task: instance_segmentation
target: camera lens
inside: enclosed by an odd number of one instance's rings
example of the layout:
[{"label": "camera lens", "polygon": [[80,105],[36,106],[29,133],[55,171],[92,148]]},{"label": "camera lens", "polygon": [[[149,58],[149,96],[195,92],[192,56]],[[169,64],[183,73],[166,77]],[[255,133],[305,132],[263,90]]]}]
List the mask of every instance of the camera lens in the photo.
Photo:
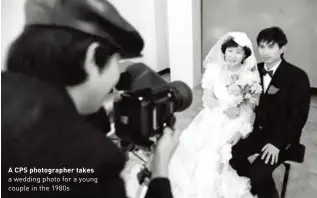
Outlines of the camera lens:
[{"label": "camera lens", "polygon": [[175,81],[168,84],[168,85],[173,91],[175,98],[175,112],[178,112],[182,111],[186,109],[191,105],[193,98],[191,89],[183,82],[179,81]]}]

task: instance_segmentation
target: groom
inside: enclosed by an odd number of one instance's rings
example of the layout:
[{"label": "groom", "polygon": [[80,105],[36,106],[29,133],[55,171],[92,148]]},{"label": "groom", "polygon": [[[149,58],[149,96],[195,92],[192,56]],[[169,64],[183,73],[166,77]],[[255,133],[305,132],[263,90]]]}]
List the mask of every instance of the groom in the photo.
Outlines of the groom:
[{"label": "groom", "polygon": [[[299,142],[302,129],[306,122],[308,116],[310,100],[310,87],[309,80],[305,72],[297,67],[289,63],[283,58],[285,46],[287,43],[287,38],[283,31],[278,27],[271,27],[261,31],[257,38],[259,53],[264,62],[258,64],[263,90],[260,100],[259,106],[255,109],[256,115],[253,132],[247,138],[240,141],[233,147],[232,152],[233,157],[230,162],[231,166],[236,169],[239,175],[249,177],[251,180],[252,189],[251,190],[253,194],[257,194],[261,198],[275,198],[279,197],[272,175],[273,170],[280,165],[285,159],[285,153],[287,149]],[[256,153],[260,154],[251,165],[247,158]]]}]

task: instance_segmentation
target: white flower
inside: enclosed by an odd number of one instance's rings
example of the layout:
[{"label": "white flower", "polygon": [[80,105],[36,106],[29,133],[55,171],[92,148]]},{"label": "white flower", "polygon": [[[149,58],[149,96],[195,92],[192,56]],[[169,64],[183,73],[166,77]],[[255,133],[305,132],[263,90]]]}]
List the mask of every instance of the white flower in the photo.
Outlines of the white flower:
[{"label": "white flower", "polygon": [[259,83],[260,81],[259,75],[256,75],[258,74],[249,70],[244,70],[241,75],[239,79],[239,84],[244,86],[246,85],[250,85],[250,86],[256,83]]},{"label": "white flower", "polygon": [[236,96],[241,95],[242,91],[241,87],[236,84],[232,84],[227,87],[228,91],[229,94],[234,95]]},{"label": "white flower", "polygon": [[268,91],[269,94],[276,94],[279,90],[279,88],[277,88],[273,85],[271,86],[270,87]]},{"label": "white flower", "polygon": [[231,75],[230,76],[230,83],[233,83],[239,80],[239,75],[237,74],[233,74]]},{"label": "white flower", "polygon": [[[258,96],[256,97],[251,97],[249,100],[250,103],[255,105],[258,106],[259,102],[259,97]],[[255,95],[254,94],[254,96],[255,96]]]},{"label": "white flower", "polygon": [[251,89],[252,93],[256,94],[260,94],[262,92],[262,88],[260,84],[259,83],[255,83],[251,85]]},{"label": "white flower", "polygon": [[246,93],[244,96],[245,99],[251,99],[252,97],[250,93]]}]

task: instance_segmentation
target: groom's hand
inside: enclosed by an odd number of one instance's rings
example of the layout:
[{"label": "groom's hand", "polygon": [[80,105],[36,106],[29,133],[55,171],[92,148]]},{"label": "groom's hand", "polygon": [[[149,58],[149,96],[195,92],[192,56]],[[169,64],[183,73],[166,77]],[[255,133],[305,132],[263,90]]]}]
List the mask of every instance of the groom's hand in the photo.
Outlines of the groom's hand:
[{"label": "groom's hand", "polygon": [[264,160],[265,158],[265,162],[266,164],[269,163],[270,158],[271,160],[271,165],[273,165],[278,162],[279,149],[273,145],[269,143],[265,145],[262,149],[262,154],[261,159]]}]

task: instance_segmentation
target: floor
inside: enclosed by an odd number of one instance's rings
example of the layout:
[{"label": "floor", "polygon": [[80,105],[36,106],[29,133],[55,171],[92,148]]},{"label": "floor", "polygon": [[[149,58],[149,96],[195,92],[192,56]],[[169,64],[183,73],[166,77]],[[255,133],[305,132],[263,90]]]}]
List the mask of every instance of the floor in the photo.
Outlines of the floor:
[{"label": "floor", "polygon": [[[301,139],[301,143],[306,146],[305,161],[301,164],[292,164],[286,193],[286,198],[313,198],[317,197],[317,95],[312,96],[309,117],[303,131]],[[182,112],[176,113],[177,120],[174,128],[181,130],[185,129],[194,118],[199,112],[202,108],[202,90],[199,85],[193,91],[193,102],[189,108]],[[284,173],[284,166],[280,166],[274,171],[273,176],[277,187],[280,192],[282,188],[282,184]],[[123,173],[124,176],[127,173],[132,174],[134,179],[136,180],[134,175],[139,171],[139,167],[132,170],[127,166],[126,169]],[[130,195],[135,195],[136,191],[136,187],[131,184],[131,186],[127,185],[127,190]],[[131,156],[131,163],[140,163],[138,159],[132,159],[136,157]],[[169,74],[162,76],[169,83]]]},{"label": "floor", "polygon": [[[306,147],[305,161],[301,164],[292,164],[286,194],[286,198],[313,198],[317,197],[317,96],[312,96],[311,102],[311,106],[308,120],[303,130],[301,141]],[[193,90],[193,101],[190,107],[183,112],[177,113],[177,117],[176,128],[181,130],[187,127],[188,125],[194,118],[202,108],[202,90],[199,86]],[[278,190],[281,191],[284,172],[284,166],[279,166],[273,174]],[[164,78],[168,80],[168,77],[164,77]]]}]

